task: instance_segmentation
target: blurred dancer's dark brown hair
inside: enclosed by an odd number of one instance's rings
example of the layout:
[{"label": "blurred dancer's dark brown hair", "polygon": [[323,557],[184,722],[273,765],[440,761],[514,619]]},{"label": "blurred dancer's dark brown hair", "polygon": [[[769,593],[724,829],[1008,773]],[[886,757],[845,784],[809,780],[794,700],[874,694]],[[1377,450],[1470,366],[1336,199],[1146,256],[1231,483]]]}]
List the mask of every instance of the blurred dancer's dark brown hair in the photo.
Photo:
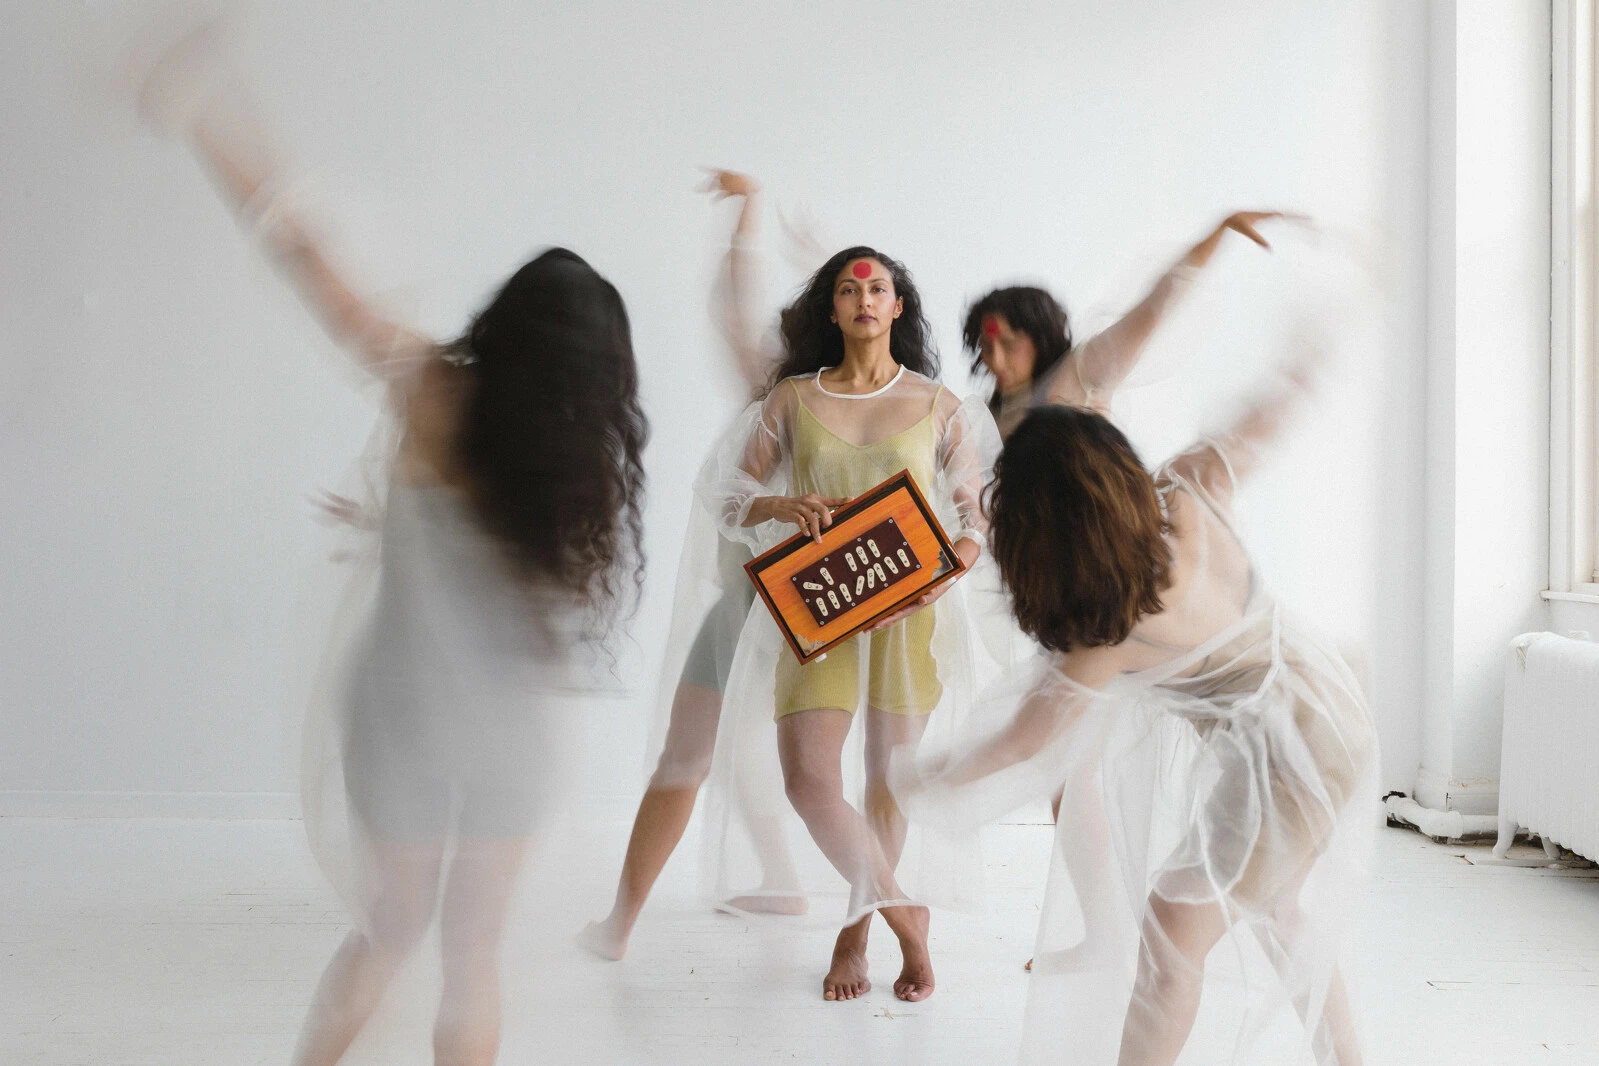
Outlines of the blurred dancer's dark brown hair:
[{"label": "blurred dancer's dark brown hair", "polygon": [[1048,649],[1057,651],[1117,644],[1126,639],[1141,616],[1161,610],[1161,593],[1170,586],[1171,551],[1163,535],[1170,531],[1150,475],[1123,434],[1100,414],[1077,408],[1050,405],[1032,411],[1005,442],[987,498],[994,555],[1013,600],[1014,613],[1022,629]]},{"label": "blurred dancer's dark brown hair", "polygon": [[619,575],[630,567],[635,594],[642,581],[641,515],[644,479],[641,458],[649,427],[638,401],[638,377],[625,304],[615,287],[572,251],[553,247],[519,268],[451,349],[473,379],[459,428],[459,448],[480,518],[528,578],[550,580],[586,598],[604,614],[613,614],[623,601]]}]

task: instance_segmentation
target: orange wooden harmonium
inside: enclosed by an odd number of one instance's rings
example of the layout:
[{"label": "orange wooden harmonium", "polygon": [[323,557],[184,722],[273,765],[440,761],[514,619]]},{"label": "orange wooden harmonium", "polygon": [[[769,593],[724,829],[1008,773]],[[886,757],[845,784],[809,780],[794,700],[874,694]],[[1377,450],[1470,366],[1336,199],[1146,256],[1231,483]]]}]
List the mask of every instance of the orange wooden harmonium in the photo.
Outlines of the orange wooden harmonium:
[{"label": "orange wooden harmonium", "polygon": [[828,650],[966,569],[908,470],[904,470],[832,512],[832,524],[823,531],[820,544],[803,531],[745,564],[745,569],[801,664],[823,657]]}]

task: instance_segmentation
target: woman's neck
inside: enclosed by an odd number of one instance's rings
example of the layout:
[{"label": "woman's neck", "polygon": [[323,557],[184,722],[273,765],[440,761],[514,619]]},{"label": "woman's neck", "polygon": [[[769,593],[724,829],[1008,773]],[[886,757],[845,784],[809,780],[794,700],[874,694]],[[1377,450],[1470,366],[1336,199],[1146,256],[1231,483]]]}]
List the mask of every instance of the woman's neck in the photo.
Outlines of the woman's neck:
[{"label": "woman's neck", "polygon": [[892,356],[889,340],[891,336],[886,333],[879,337],[858,342],[846,337],[843,360],[838,366],[824,370],[821,375],[826,381],[847,391],[868,392],[887,385],[901,369]]},{"label": "woman's neck", "polygon": [[1030,378],[1007,388],[997,389],[997,394],[1002,404],[1007,406],[1030,399],[1035,384]]}]

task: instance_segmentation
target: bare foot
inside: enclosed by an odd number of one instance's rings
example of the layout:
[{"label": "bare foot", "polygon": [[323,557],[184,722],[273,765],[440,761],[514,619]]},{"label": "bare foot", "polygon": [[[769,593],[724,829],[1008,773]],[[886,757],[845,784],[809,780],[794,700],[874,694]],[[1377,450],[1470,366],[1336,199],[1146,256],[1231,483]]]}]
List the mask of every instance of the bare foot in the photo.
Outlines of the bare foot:
[{"label": "bare foot", "polygon": [[1024,971],[1031,972],[1033,968],[1033,959],[1029,958],[1024,966]]},{"label": "bare foot", "polygon": [[934,992],[934,977],[927,942],[929,915],[927,907],[902,907],[906,920],[899,936],[903,962],[902,972],[894,985],[895,995],[903,1001],[916,1002],[927,999]]},{"label": "bare foot", "polygon": [[718,909],[750,913],[761,913],[783,915],[802,915],[808,913],[808,901],[804,896],[756,894],[732,897],[719,905]]},{"label": "bare foot", "polygon": [[619,962],[624,956],[627,948],[629,933],[620,930],[615,918],[608,918],[601,922],[591,922],[574,938],[577,944],[602,958]]},{"label": "bare foot", "polygon": [[865,952],[871,914],[862,921],[842,929],[835,944],[830,969],[823,982],[823,999],[830,1001],[855,999],[871,989]]}]

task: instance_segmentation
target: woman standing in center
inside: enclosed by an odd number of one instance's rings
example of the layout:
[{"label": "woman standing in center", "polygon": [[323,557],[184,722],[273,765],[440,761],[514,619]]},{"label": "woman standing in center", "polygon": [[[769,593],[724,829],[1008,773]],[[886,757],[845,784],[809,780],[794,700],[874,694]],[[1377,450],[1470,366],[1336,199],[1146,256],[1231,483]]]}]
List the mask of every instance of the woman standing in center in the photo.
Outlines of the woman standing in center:
[{"label": "woman standing in center", "polygon": [[[914,904],[899,863],[907,847],[907,827],[885,784],[890,750],[921,741],[931,722],[947,730],[970,695],[973,658],[959,590],[948,582],[819,659],[803,667],[789,654],[763,605],[752,608],[734,665],[717,750],[722,799],[741,807],[745,825],[774,813],[769,783],[781,780],[788,802],[828,862],[849,883],[849,906],[823,987],[824,999],[854,999],[869,989],[865,949],[872,912],[879,909],[899,940],[905,964],[894,993],[912,1002],[930,996],[934,983],[927,947],[928,912],[922,894]],[[790,522],[818,538],[831,523],[830,508],[907,468],[940,515],[964,564],[977,564],[986,534],[979,498],[999,442],[991,417],[981,403],[963,403],[935,380],[938,369],[918,291],[902,264],[867,247],[851,247],[825,263],[781,318],[784,358],[763,401],[752,406],[696,489],[727,535],[762,550],[791,534]],[[743,876],[732,854],[731,818],[712,843],[722,848],[722,880]],[[863,715],[861,760],[845,758],[856,714]],[[942,865],[930,840],[917,842],[917,864]],[[846,800],[846,787],[857,777],[863,812]],[[718,885],[722,899],[737,889]]]}]

